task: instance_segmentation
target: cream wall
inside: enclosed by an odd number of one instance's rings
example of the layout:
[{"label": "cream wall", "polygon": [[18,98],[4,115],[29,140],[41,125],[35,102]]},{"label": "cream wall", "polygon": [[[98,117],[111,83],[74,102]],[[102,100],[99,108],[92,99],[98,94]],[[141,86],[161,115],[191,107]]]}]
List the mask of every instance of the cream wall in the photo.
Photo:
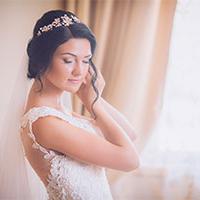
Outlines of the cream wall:
[{"label": "cream wall", "polygon": [[61,9],[62,7],[61,0],[42,0],[38,1],[12,0],[7,1],[5,0],[0,0],[0,17],[1,21],[0,38],[0,53],[1,57],[0,72],[0,98],[1,96],[0,105],[0,113],[1,111],[0,120],[1,124],[4,116],[8,101],[12,92],[12,89],[16,80],[17,74],[16,73],[20,66],[22,58],[25,52],[28,39],[31,37],[33,27],[37,19],[45,12],[52,9]]}]

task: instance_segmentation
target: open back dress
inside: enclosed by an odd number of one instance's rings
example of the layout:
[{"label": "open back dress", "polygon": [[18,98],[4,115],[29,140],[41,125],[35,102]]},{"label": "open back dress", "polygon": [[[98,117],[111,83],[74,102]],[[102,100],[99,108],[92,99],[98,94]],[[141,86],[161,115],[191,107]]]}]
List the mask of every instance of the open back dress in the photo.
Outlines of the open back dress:
[{"label": "open back dress", "polygon": [[32,130],[32,123],[41,117],[49,116],[53,116],[72,124],[77,127],[84,129],[88,131],[92,134],[99,134],[97,130],[90,121],[85,119],[73,116],[70,112],[63,112],[51,107],[45,106],[40,106],[38,107],[33,107],[24,114],[21,119],[21,128],[26,129],[26,134],[23,140],[26,141],[23,145],[24,153],[34,170],[37,174],[44,184],[48,195],[48,200],[113,200],[104,167],[91,164],[84,163],[74,159],[69,156],[53,150],[45,148],[36,141],[36,137]]}]

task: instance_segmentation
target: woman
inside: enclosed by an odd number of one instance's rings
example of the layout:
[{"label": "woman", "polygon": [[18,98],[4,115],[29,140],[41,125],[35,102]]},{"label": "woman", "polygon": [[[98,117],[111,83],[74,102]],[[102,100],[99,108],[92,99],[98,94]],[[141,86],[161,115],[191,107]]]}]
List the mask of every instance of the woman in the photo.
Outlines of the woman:
[{"label": "woman", "polygon": [[[21,139],[25,155],[28,161],[44,185],[48,195],[48,199],[64,200],[68,199],[101,200],[107,200],[112,199],[112,197],[105,173],[105,167],[118,170],[129,171],[136,169],[139,163],[138,155],[133,143],[119,123],[113,119],[110,112],[112,107],[101,96],[105,83],[100,71],[98,71],[92,61],[96,45],[96,40],[90,29],[75,16],[72,12],[60,10],[53,10],[45,13],[36,23],[33,33],[33,38],[28,42],[27,51],[29,57],[27,77],[35,80],[29,92],[21,122]],[[61,98],[64,91],[76,94],[80,99],[87,110],[94,118],[86,117],[76,114],[63,106]]]}]

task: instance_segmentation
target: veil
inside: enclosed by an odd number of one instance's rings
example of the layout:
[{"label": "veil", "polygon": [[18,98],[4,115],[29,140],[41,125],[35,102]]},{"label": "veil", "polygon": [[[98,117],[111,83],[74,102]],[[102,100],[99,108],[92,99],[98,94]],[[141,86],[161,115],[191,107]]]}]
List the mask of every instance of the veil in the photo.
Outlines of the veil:
[{"label": "veil", "polygon": [[27,65],[27,59],[24,53],[17,75],[12,93],[7,106],[4,118],[0,127],[0,199],[31,200],[47,200],[47,193],[44,185],[35,172],[29,163],[24,154],[24,150],[22,144],[20,136],[20,125],[21,117],[23,114],[30,82],[26,77]]}]

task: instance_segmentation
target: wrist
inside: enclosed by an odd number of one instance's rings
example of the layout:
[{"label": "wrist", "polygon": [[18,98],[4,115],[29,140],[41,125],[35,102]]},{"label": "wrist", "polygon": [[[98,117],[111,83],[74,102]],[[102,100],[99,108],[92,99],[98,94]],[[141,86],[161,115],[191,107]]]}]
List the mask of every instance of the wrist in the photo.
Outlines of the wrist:
[{"label": "wrist", "polygon": [[[87,106],[86,107],[86,108],[88,111],[93,117],[94,118],[97,113],[103,109],[104,109],[103,102],[101,97],[99,97],[92,106],[92,103]],[[95,112],[95,116],[94,114]]]}]

